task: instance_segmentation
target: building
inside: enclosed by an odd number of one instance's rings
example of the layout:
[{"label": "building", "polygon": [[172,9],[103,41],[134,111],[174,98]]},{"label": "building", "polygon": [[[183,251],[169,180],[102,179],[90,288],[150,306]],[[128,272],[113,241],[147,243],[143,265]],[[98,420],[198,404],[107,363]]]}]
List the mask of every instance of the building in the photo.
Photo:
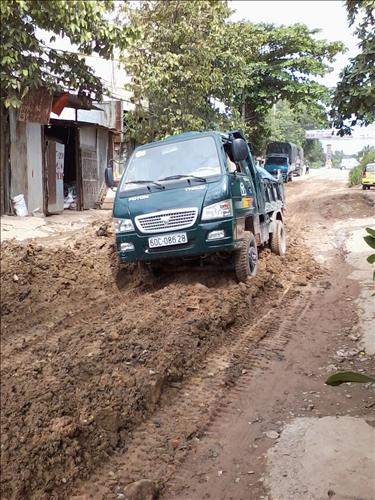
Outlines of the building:
[{"label": "building", "polygon": [[104,171],[109,162],[114,158],[115,152],[122,140],[123,104],[121,100],[111,100],[95,105],[82,98],[68,94],[51,97],[44,89],[39,89],[25,101],[20,110],[9,110],[6,127],[2,125],[1,178],[1,213],[14,214],[12,200],[15,196],[23,194],[29,214],[41,214],[48,215],[61,212],[65,209],[81,210],[99,207],[105,192]]}]

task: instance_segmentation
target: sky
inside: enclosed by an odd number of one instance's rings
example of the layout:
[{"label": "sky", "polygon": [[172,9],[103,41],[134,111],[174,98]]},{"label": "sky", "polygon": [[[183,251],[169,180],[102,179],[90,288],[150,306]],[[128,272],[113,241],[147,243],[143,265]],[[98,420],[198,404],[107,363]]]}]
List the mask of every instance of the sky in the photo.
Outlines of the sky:
[{"label": "sky", "polygon": [[236,21],[243,19],[247,21],[272,23],[280,25],[288,25],[298,23],[306,24],[310,28],[319,29],[322,31],[315,36],[332,41],[342,41],[346,46],[348,50],[345,54],[338,56],[333,66],[333,71],[320,80],[321,83],[330,87],[335,86],[339,78],[339,74],[341,70],[347,63],[349,58],[355,56],[358,52],[357,44],[358,40],[352,35],[352,28],[348,27],[347,13],[343,2],[339,0],[265,0],[255,0],[247,1],[244,0],[240,1],[229,1],[230,8],[235,11],[232,15],[232,19]]}]

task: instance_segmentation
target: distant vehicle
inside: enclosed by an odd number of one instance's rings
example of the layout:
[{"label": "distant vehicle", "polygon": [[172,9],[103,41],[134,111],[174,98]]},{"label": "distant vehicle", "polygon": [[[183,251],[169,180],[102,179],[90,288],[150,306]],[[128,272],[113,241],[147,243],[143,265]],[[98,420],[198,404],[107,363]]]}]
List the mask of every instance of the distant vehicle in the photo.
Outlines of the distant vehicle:
[{"label": "distant vehicle", "polygon": [[370,189],[371,186],[375,186],[375,163],[370,163],[365,166],[363,171],[362,174],[362,188],[363,190],[368,189]]},{"label": "distant vehicle", "polygon": [[296,172],[298,163],[298,171],[300,171],[300,163],[298,149],[295,144],[284,142],[272,142],[267,145],[266,154],[266,159],[264,167],[271,175],[277,176],[280,172],[285,182],[291,181],[294,173]]},{"label": "distant vehicle", "polygon": [[359,163],[357,159],[353,158],[343,158],[340,165],[340,169],[343,170],[349,170],[359,165]]},{"label": "distant vehicle", "polygon": [[304,152],[302,147],[298,146],[297,147],[297,155],[296,166],[295,175],[300,176],[304,174],[305,173],[304,158]]},{"label": "distant vehicle", "polygon": [[[183,263],[187,265],[202,264],[211,253],[222,266],[226,263],[234,268],[238,281],[243,281],[256,274],[258,265],[258,246],[269,244],[272,251],[282,256],[287,251],[284,228],[284,191],[281,179],[276,179],[262,168],[257,168],[242,132],[238,131],[229,132],[192,132],[172,136],[164,140],[137,147],[128,161],[116,194],[113,210],[117,251],[121,263],[138,262],[152,272],[157,273],[166,268]],[[107,167],[105,176],[107,187],[113,187],[113,167]]]}]

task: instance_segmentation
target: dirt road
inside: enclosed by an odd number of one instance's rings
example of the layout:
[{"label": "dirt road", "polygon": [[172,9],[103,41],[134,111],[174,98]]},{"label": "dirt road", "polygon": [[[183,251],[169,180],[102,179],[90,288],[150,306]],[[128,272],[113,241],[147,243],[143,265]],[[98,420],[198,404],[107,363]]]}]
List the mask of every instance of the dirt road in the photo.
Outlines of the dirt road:
[{"label": "dirt road", "polygon": [[[10,241],[2,244],[2,397],[1,445],[3,473],[1,479],[2,498],[125,498],[127,484],[145,478],[154,481],[163,499],[204,499],[308,498],[327,498],[328,490],[340,498],[334,475],[326,479],[334,484],[320,497],[309,484],[282,491],[274,488],[288,482],[278,454],[299,455],[285,448],[295,435],[293,425],[303,437],[305,417],[326,423],[323,417],[341,415],[355,418],[356,435],[368,440],[368,430],[374,403],[372,386],[347,386],[333,389],[323,385],[328,372],[340,367],[375,372],[371,351],[370,305],[362,314],[355,299],[369,304],[366,275],[351,276],[355,265],[362,266],[362,260],[348,245],[352,233],[371,223],[375,203],[358,190],[348,191],[340,172],[321,171],[287,186],[289,256],[284,260],[264,250],[261,255],[259,276],[245,285],[236,283],[231,274],[190,274],[167,276],[151,281],[131,266],[119,271],[115,257],[111,229],[103,215],[78,232],[21,243]],[[346,475],[352,482],[366,485],[357,498],[369,498],[366,477],[371,462],[365,460],[360,446],[361,475],[355,461]]]}]

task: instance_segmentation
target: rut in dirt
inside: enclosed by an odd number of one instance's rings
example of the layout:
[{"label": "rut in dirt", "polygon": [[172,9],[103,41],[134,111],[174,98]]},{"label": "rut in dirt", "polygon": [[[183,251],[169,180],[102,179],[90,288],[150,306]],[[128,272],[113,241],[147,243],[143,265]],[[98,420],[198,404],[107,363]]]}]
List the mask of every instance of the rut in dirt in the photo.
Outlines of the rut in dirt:
[{"label": "rut in dirt", "polygon": [[115,452],[124,450],[129,446],[132,431],[156,410],[162,391],[171,384],[182,381],[202,367],[209,353],[236,335],[236,329],[254,322],[261,308],[268,307],[292,284],[305,284],[316,274],[316,266],[296,235],[289,234],[289,255],[284,260],[265,250],[261,254],[258,276],[245,284],[237,284],[231,274],[193,273],[177,274],[150,281],[140,274],[134,265],[119,271],[115,254],[111,229],[97,232],[101,220],[72,238],[66,246],[43,245],[36,242],[22,244],[11,242],[2,243],[2,370],[1,377],[2,419],[1,423],[2,461],[1,493],[3,498],[46,498],[52,496],[67,497],[75,480],[86,478]]}]

